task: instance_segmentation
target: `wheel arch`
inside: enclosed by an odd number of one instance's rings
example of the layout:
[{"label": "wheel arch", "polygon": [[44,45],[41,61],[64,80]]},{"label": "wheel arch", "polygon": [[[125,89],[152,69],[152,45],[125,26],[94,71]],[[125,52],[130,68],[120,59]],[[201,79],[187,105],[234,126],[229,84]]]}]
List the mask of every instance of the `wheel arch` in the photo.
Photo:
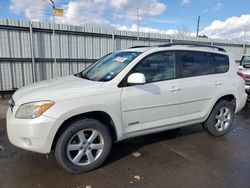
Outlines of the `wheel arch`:
[{"label": "wheel arch", "polygon": [[206,122],[212,112],[214,108],[220,101],[225,100],[232,103],[234,107],[234,111],[236,108],[236,98],[234,94],[227,94],[222,96],[218,98],[217,98],[211,107],[210,111],[209,112],[206,117],[205,121],[203,122]]},{"label": "wheel arch", "polygon": [[234,107],[235,110],[236,106],[236,97],[232,94],[228,94],[223,96],[218,99],[217,100],[213,106],[212,110],[216,105],[217,104],[219,104],[217,103],[223,100],[225,100],[232,103]]},{"label": "wheel arch", "polygon": [[110,131],[112,138],[113,142],[117,141],[118,134],[113,120],[111,116],[107,113],[103,111],[90,111],[92,112],[87,112],[79,114],[72,116],[65,120],[63,122],[60,126],[56,132],[55,137],[54,135],[53,141],[51,146],[51,150],[54,150],[57,142],[65,130],[69,127],[72,122],[75,122],[81,119],[86,118],[90,118],[95,119],[100,121],[106,125]]}]

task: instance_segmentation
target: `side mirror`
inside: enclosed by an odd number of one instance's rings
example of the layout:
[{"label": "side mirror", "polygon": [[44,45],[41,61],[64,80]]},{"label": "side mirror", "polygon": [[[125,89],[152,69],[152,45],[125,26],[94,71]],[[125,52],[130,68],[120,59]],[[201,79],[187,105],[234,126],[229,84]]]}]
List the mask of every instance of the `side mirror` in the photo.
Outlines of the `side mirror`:
[{"label": "side mirror", "polygon": [[243,69],[244,71],[243,65],[242,67],[241,65],[237,68],[242,71]]},{"label": "side mirror", "polygon": [[139,73],[134,73],[130,75],[129,76],[127,80],[127,83],[131,85],[142,85],[146,83],[146,79],[144,75],[145,74]]}]

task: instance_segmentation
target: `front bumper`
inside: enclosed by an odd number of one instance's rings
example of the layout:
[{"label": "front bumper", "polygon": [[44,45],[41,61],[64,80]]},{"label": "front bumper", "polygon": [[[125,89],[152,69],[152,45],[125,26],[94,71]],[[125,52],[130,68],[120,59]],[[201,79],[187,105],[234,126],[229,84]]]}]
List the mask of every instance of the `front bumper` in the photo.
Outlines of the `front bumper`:
[{"label": "front bumper", "polygon": [[33,119],[16,119],[14,116],[15,112],[13,114],[9,107],[6,118],[6,121],[8,138],[12,144],[23,149],[32,151],[40,153],[49,153],[51,149],[51,144],[54,138],[50,138],[51,132],[56,121],[56,119],[49,117],[45,116],[41,116],[37,118]]},{"label": "front bumper", "polygon": [[249,85],[245,85],[245,90],[248,96],[247,101],[248,102],[250,102],[250,86]]}]

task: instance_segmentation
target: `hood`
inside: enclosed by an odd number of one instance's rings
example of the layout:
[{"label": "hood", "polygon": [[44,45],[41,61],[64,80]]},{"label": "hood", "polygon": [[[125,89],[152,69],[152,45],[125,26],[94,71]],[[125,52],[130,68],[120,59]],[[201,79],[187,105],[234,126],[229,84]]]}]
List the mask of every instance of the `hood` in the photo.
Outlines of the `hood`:
[{"label": "hood", "polygon": [[72,75],[68,76],[39,82],[31,84],[22,88],[18,89],[13,96],[13,100],[14,100],[16,105],[21,105],[21,104],[35,101],[48,100],[54,101],[54,102],[62,100],[72,99],[73,97],[82,96],[87,96],[98,90],[103,84],[103,82],[97,82],[84,79]]}]

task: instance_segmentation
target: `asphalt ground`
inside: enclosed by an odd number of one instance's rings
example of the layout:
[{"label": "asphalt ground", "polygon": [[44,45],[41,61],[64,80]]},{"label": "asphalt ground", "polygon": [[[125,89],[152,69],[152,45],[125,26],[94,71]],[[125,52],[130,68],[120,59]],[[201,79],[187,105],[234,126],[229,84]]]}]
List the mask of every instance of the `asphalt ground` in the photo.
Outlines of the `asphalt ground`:
[{"label": "asphalt ground", "polygon": [[[67,188],[127,188],[131,187],[156,188],[166,187],[173,188],[231,188],[250,188],[250,105],[248,104],[241,112],[236,115],[233,128],[227,135],[218,138],[211,136],[203,130],[202,125],[196,125],[183,128],[179,130],[172,130],[126,140],[115,144],[108,159],[102,167],[94,171],[88,173],[77,175],[68,173],[57,165],[54,155],[50,154],[47,159],[47,156],[22,150],[10,144],[7,138],[5,124],[6,100],[0,100],[0,188],[32,188],[36,187]],[[133,154],[137,152],[142,155],[135,157]]]}]

